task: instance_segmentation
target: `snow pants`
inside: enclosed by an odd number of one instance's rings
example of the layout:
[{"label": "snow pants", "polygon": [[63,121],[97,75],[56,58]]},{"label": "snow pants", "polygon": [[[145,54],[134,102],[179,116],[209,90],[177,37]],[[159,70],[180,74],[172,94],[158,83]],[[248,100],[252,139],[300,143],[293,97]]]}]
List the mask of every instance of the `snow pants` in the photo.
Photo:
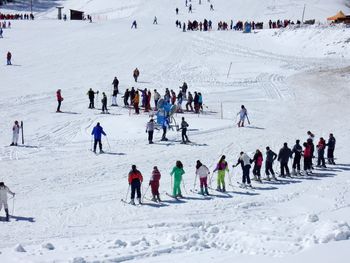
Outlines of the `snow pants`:
[{"label": "snow pants", "polygon": [[207,177],[202,177],[198,178],[200,179],[200,188],[204,188],[202,187],[207,188]]},{"label": "snow pants", "polygon": [[251,166],[249,165],[245,165],[243,168],[243,172],[242,181],[244,185],[247,181],[248,184],[251,184],[251,182],[249,174]]},{"label": "snow pants", "polygon": [[8,208],[8,204],[6,199],[6,201],[0,200],[0,212],[2,208],[3,205],[6,211]]},{"label": "snow pants", "polygon": [[225,187],[225,170],[219,170],[218,172],[217,183],[217,187],[222,189],[223,188]]},{"label": "snow pants", "polygon": [[318,158],[317,165],[320,166],[320,165],[325,166],[324,150],[324,149],[320,150],[318,152]]},{"label": "snow pants", "polygon": [[140,180],[136,179],[131,182],[131,199],[134,199],[135,197],[135,191],[137,194],[137,198],[141,198],[141,185]]},{"label": "snow pants", "polygon": [[154,131],[148,131],[148,139],[149,143],[153,143],[153,135]]},{"label": "snow pants", "polygon": [[13,134],[13,138],[12,143],[16,145],[18,144],[19,134],[15,132]]},{"label": "snow pants", "polygon": [[270,173],[274,176],[275,174],[273,168],[273,162],[267,162],[266,160],[265,165],[265,172],[268,177],[270,174]]},{"label": "snow pants", "polygon": [[254,165],[253,171],[253,175],[258,177],[259,179],[261,175],[261,166],[257,165]]},{"label": "snow pants", "polygon": [[173,196],[175,197],[179,195],[181,195],[181,189],[180,185],[181,187],[182,176],[178,176],[174,175],[174,179],[173,192]]},{"label": "snow pants", "polygon": [[311,157],[304,157],[304,171],[312,170],[311,169],[312,162],[311,159],[312,161]]},{"label": "snow pants", "polygon": [[286,171],[286,175],[288,175],[289,177],[290,174],[288,166],[288,163],[286,162],[280,162],[281,176],[284,176]]},{"label": "snow pants", "polygon": [[334,164],[334,149],[330,149],[329,146],[327,152],[328,163],[333,164]]},{"label": "snow pants", "polygon": [[136,115],[137,114],[139,114],[139,104],[138,103],[134,103],[134,107]]},{"label": "snow pants", "polygon": [[301,156],[299,155],[295,155],[294,160],[293,158],[293,163],[292,168],[294,169],[298,169],[296,170],[300,171],[300,166]]},{"label": "snow pants", "polygon": [[189,140],[187,134],[187,130],[188,129],[184,128],[182,130],[182,142],[188,142]]},{"label": "snow pants", "polygon": [[94,142],[94,152],[96,152],[97,144],[99,144],[99,148],[101,152],[102,150],[102,144],[101,139],[95,139]]},{"label": "snow pants", "polygon": [[89,106],[90,109],[94,108],[94,98],[89,98],[90,101]]},{"label": "snow pants", "polygon": [[61,105],[61,101],[58,101],[57,111],[59,112],[60,110]]},{"label": "snow pants", "polygon": [[150,183],[152,194],[153,195],[157,196],[158,194],[159,196],[159,181],[151,181]]}]

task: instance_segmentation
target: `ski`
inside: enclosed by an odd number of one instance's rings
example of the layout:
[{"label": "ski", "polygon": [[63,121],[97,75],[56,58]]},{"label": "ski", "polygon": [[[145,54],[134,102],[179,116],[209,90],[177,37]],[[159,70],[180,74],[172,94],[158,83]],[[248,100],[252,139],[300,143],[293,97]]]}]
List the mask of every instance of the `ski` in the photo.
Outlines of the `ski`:
[{"label": "ski", "polygon": [[22,146],[24,143],[24,136],[23,125],[23,121],[21,121],[21,132],[22,142]]},{"label": "ski", "polygon": [[121,199],[121,203],[122,202],[129,205],[137,207],[141,207],[143,205],[141,204],[137,204],[139,203],[132,204],[129,202],[123,199]]},{"label": "ski", "polygon": [[208,199],[206,200],[212,199],[210,196],[210,195],[203,194],[197,190],[195,189],[196,190],[190,189],[190,192],[197,194],[202,197],[204,198],[202,199]]},{"label": "ski", "polygon": [[243,189],[250,190],[255,190],[253,186],[249,186],[237,181],[238,186]]},{"label": "ski", "polygon": [[166,192],[166,195],[178,201],[181,199],[179,198],[174,196]]}]

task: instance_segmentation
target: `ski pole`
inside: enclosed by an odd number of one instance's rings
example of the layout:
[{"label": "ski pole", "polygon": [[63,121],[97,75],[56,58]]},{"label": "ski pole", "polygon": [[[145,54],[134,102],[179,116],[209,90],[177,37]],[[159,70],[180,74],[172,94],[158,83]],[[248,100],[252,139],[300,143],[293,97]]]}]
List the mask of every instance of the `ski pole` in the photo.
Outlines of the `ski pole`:
[{"label": "ski pole", "polygon": [[111,150],[111,149],[109,141],[107,135],[106,137],[105,135],[106,139],[109,149],[110,152]]},{"label": "ski pole", "polygon": [[15,197],[13,197],[13,201],[12,212],[11,216],[12,215],[13,217],[14,213],[15,208],[14,210],[15,206]]},{"label": "ski pole", "polygon": [[130,190],[130,186],[131,188],[130,184],[129,184],[126,195],[125,200],[126,201]]},{"label": "ski pole", "polygon": [[183,186],[186,194],[188,195],[187,189],[186,189],[185,185],[184,180],[182,180]]},{"label": "ski pole", "polygon": [[146,191],[144,191],[144,193],[142,197],[142,203],[144,199],[147,192],[148,192],[150,186],[149,183],[146,189]]},{"label": "ski pole", "polygon": [[195,190],[197,177],[197,173],[196,173],[193,187],[193,190]]}]

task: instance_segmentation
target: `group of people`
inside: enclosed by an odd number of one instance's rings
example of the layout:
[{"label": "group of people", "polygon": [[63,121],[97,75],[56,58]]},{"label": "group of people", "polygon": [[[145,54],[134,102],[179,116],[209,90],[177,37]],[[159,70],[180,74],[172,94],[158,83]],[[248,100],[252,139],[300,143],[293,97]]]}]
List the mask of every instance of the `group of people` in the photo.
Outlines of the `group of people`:
[{"label": "group of people", "polygon": [[[265,160],[265,180],[277,180],[275,171],[273,170],[275,159],[280,163],[280,177],[284,178],[294,176],[311,175],[313,167],[312,162],[314,155],[315,147],[313,142],[315,137],[313,133],[308,131],[308,138],[301,146],[300,140],[296,140],[295,144],[291,150],[286,142],[277,154],[268,146],[266,147]],[[252,188],[250,174],[250,170],[253,166],[253,180],[262,182],[261,171],[264,161],[263,153],[257,149],[252,159],[247,152],[240,152],[237,162],[231,167],[241,166],[242,172],[242,182],[240,186],[243,188]],[[330,133],[327,143],[321,136],[316,146],[317,152],[317,167],[326,168],[324,155],[326,147],[328,148],[327,152],[328,164],[335,165],[334,152],[336,141],[334,134]],[[196,190],[197,176],[199,181],[199,189],[198,193],[204,195],[209,195],[209,189],[213,176],[209,178],[210,172],[209,168],[197,160],[196,165],[194,191]],[[170,173],[173,192],[170,196],[177,199],[183,198],[181,186],[185,172],[181,161],[176,161],[176,164],[173,168]],[[128,181],[131,188],[131,204],[135,204],[135,193],[140,204],[142,203],[141,196],[141,186],[143,179],[141,172],[136,169],[136,165],[133,165],[128,177]],[[222,155],[215,167],[213,173],[217,172],[217,186],[215,190],[221,192],[226,192],[226,174],[230,171],[226,156]],[[152,197],[152,201],[161,202],[159,191],[161,173],[156,165],[153,169],[149,184],[151,187]],[[293,159],[292,168],[292,173],[290,173],[288,165],[289,159]],[[301,171],[301,163],[302,157],[304,160],[303,174]],[[232,185],[230,176],[228,175],[229,184]]]},{"label": "group of people", "polygon": [[14,14],[8,14],[0,13],[0,20],[34,20],[34,15],[32,13],[28,14],[27,13],[23,14],[18,14],[20,13]]},{"label": "group of people", "polygon": [[288,27],[290,25],[299,25],[302,23],[298,20],[297,19],[296,23],[293,21],[285,19],[286,20],[279,20],[275,21],[269,20],[269,29],[284,28]]}]

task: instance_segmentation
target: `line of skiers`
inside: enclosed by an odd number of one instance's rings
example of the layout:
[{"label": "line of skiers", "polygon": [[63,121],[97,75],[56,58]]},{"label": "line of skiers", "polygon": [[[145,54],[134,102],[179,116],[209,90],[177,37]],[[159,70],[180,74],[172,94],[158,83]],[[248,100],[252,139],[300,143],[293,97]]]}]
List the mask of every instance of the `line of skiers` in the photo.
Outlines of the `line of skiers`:
[{"label": "line of skiers", "polygon": [[[269,146],[266,147],[265,162],[265,180],[278,180],[275,172],[273,168],[276,160],[280,163],[280,177],[287,177],[302,175],[301,170],[301,159],[304,158],[304,175],[308,175],[312,174],[312,160],[314,152],[314,146],[313,142],[314,136],[309,130],[308,133],[309,137],[302,147],[299,140],[295,140],[297,141],[291,150],[286,142],[277,154],[272,151]],[[251,187],[250,170],[253,164],[253,180],[262,182],[261,171],[264,159],[261,151],[257,149],[252,159],[246,152],[241,152],[236,164],[231,166],[234,168],[240,165],[242,170],[242,187]],[[334,152],[336,140],[331,132],[327,144],[322,136],[316,146],[318,154],[317,167],[326,167],[325,163],[324,152],[327,145],[328,148],[327,156],[329,164],[335,164],[334,159]],[[197,176],[199,180],[200,189],[199,193],[203,195],[209,195],[208,187],[211,183],[213,175],[208,184],[208,178],[210,174],[208,167],[202,164],[200,160],[197,160],[196,167],[194,189],[196,188]],[[171,197],[178,198],[182,198],[181,183],[183,183],[183,176],[185,172],[181,161],[177,161],[170,174],[172,178],[171,182],[173,191]],[[139,203],[141,203],[141,186],[143,179],[141,172],[137,170],[135,165],[133,165],[128,178],[131,189],[131,203],[135,204],[134,200],[136,191]],[[217,171],[217,186],[216,190],[222,192],[226,192],[226,188],[225,175],[230,171],[225,155],[222,155],[215,168],[213,174]],[[160,202],[159,189],[161,173],[155,165],[149,184],[152,192],[152,201]],[[289,172],[288,161],[293,157],[292,173]],[[228,174],[229,184],[232,185],[230,176]]]}]

